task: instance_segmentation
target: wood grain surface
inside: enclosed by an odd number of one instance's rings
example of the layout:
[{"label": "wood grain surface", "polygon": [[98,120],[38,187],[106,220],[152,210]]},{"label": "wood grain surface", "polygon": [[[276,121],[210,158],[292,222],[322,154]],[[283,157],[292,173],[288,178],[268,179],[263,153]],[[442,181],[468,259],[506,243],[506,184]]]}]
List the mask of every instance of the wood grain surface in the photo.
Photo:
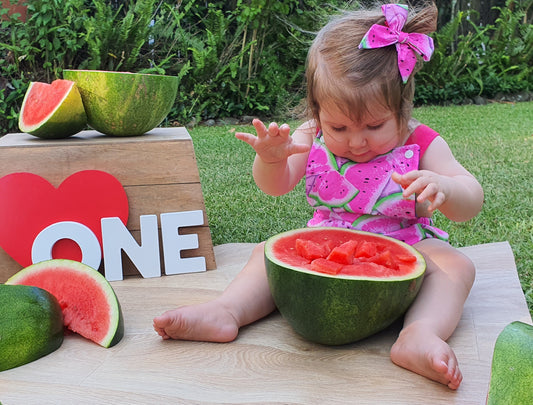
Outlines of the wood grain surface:
[{"label": "wood grain surface", "polygon": [[[184,251],[182,257],[205,257],[207,270],[215,269],[216,265],[209,226],[192,139],[184,126],[168,128],[156,128],[144,135],[131,137],[115,137],[107,136],[93,130],[82,131],[74,136],[63,139],[43,139],[24,133],[10,133],[0,138],[0,177],[19,172],[27,172],[40,175],[57,188],[69,175],[84,170],[99,170],[113,175],[123,186],[128,198],[129,208],[128,229],[140,245],[140,216],[177,212],[201,210],[204,214],[204,225],[181,228],[180,232],[184,234],[198,234],[199,248]],[[22,268],[0,247],[0,282],[4,282]],[[138,269],[126,258],[123,262],[123,274],[128,275],[139,275]]]},{"label": "wood grain surface", "polygon": [[459,360],[465,378],[459,390],[454,391],[394,365],[389,358],[389,350],[399,330],[398,323],[384,331],[360,342],[338,347],[330,347],[309,343],[294,333],[277,312],[243,329],[236,341],[225,344],[161,340],[152,329],[152,317],[176,306],[202,302],[218,295],[238,272],[251,252],[253,244],[229,244],[214,247],[218,270],[150,279],[129,278],[112,284],[121,303],[125,318],[126,332],[122,342],[107,350],[74,334],[67,336],[61,348],[51,354],[32,363],[0,373],[0,401],[3,405],[62,404],[355,404],[484,404],[488,388],[492,353],[497,336],[508,323],[515,320],[532,323],[518,279],[511,247],[506,241],[469,247],[460,249],[475,261],[477,269],[477,278],[458,328],[449,341]]}]

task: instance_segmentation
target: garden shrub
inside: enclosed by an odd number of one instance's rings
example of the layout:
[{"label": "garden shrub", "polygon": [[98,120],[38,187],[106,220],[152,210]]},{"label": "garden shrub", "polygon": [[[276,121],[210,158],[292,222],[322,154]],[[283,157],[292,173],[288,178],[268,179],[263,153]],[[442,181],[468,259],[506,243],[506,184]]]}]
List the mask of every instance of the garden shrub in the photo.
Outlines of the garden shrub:
[{"label": "garden shrub", "polygon": [[[310,42],[327,17],[346,7],[357,7],[357,1],[282,0],[181,1],[161,0],[32,0],[28,5],[27,23],[6,16],[7,9],[0,12],[5,17],[0,24],[0,135],[17,130],[18,113],[27,87],[32,80],[50,82],[61,75],[63,69],[94,69],[129,71],[175,75],[181,79],[175,104],[165,124],[185,125],[192,121],[247,115],[283,116],[303,98],[305,59]],[[477,95],[492,97],[496,94],[533,90],[532,76],[533,30],[527,12],[531,1],[507,1],[506,7],[494,8],[499,15],[493,24],[480,25],[473,11],[460,11],[434,34],[436,47],[433,59],[423,67],[417,78],[416,104],[460,103]]]},{"label": "garden shrub", "polygon": [[[433,34],[435,49],[432,59],[426,63],[418,74],[415,100],[417,104],[461,103],[466,99],[478,96],[493,98],[499,93],[510,94],[533,90],[533,25],[527,21],[526,10],[513,0],[507,0],[506,7],[495,7],[499,14],[494,24],[480,26],[477,21],[477,13],[473,11],[460,12],[448,23]],[[465,24],[469,27],[465,34],[460,34]]]}]

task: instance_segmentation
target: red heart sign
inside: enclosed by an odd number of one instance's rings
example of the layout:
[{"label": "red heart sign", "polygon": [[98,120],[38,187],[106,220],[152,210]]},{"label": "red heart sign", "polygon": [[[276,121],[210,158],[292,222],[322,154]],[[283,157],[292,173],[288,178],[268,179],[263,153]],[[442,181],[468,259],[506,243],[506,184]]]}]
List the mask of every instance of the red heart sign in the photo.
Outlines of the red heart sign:
[{"label": "red heart sign", "polygon": [[[49,225],[64,221],[73,221],[88,226],[102,245],[102,237],[100,219],[106,217],[119,217],[126,225],[129,211],[127,196],[120,182],[113,176],[105,172],[94,170],[87,170],[75,173],[65,179],[57,189],[49,182],[40,176],[30,173],[13,173],[0,178],[0,246],[15,260],[24,267],[32,264],[31,253],[33,243],[38,234]],[[81,261],[81,251],[73,241],[61,240],[54,245],[52,257],[76,260]]]}]

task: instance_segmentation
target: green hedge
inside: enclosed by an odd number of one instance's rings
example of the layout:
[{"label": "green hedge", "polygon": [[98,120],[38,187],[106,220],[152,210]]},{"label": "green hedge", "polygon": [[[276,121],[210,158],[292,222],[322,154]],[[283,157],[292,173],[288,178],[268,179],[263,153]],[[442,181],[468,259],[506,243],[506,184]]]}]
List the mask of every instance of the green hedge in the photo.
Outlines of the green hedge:
[{"label": "green hedge", "polygon": [[466,99],[478,96],[493,98],[500,94],[513,94],[533,91],[533,26],[527,16],[527,11],[533,4],[532,0],[520,2],[507,0],[505,7],[495,7],[494,11],[498,13],[495,23],[480,26],[478,13],[473,11],[459,11],[456,16],[433,35],[435,43],[435,51],[432,58],[417,75],[416,104],[462,103]]},{"label": "green hedge", "polygon": [[[28,7],[28,18],[26,22],[19,21],[16,15],[8,19],[5,8],[0,12],[3,16],[0,27],[0,135],[18,130],[18,114],[29,81],[50,81],[60,77],[63,69],[93,69],[149,72],[179,76],[181,80],[179,92],[168,120],[182,125],[211,118],[234,117],[245,115],[286,116],[304,96],[303,75],[306,53],[314,34],[329,16],[348,5],[355,8],[358,2],[330,1],[326,4],[315,0],[241,0],[208,2],[202,1],[138,0],[30,0]],[[508,1],[505,7],[497,9],[499,16],[495,23],[481,27],[475,23],[475,13],[461,11],[435,34],[436,51],[432,61],[426,64],[418,77],[416,102],[420,104],[457,103],[476,95],[491,97],[500,92],[513,93],[533,90],[532,68],[533,28],[526,15],[532,1]]]}]

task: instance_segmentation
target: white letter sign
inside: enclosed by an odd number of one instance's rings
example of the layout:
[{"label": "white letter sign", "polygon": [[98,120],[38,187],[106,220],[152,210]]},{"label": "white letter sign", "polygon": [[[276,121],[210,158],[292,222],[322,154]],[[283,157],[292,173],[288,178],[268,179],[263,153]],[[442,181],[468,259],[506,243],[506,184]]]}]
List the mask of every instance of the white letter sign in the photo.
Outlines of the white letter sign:
[{"label": "white letter sign", "polygon": [[33,263],[37,263],[43,261],[52,259],[52,249],[56,242],[63,239],[69,239],[77,243],[81,250],[82,254],[82,258],[81,262],[95,269],[99,268],[101,261],[101,253],[100,244],[97,238],[91,230],[86,226],[77,222],[69,221],[64,221],[52,224],[42,230],[34,240],[31,253]]},{"label": "white letter sign", "polygon": [[198,234],[180,235],[178,229],[183,227],[203,225],[203,211],[197,210],[195,211],[190,211],[171,213],[165,213],[161,214],[161,228],[163,244],[163,250],[165,269],[166,275],[185,273],[206,271],[206,266],[205,257],[181,258],[180,250],[195,249],[199,247]]},{"label": "white letter sign", "polygon": [[144,278],[157,277],[161,276],[157,219],[157,215],[141,215],[140,219],[141,245],[139,246],[126,227],[118,217],[101,219],[105,276],[108,281],[123,280],[122,250],[126,253]]}]

